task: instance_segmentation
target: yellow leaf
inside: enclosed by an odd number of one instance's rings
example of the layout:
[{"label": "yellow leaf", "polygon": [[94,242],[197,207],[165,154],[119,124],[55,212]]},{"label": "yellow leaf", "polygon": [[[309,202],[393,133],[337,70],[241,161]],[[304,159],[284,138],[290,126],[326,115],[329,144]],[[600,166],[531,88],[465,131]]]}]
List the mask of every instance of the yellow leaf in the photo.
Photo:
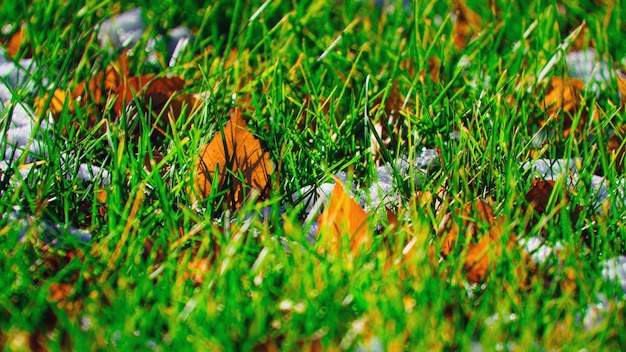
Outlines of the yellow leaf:
[{"label": "yellow leaf", "polygon": [[626,106],[626,78],[623,78],[621,75],[617,74],[616,76],[617,78],[618,88],[621,95],[621,103],[622,107]]},{"label": "yellow leaf", "polygon": [[[60,89],[56,89],[52,94],[52,97],[50,97],[50,93],[46,93],[43,97],[37,98],[35,102],[36,112],[37,116],[41,116],[44,111],[45,106],[49,99],[48,111],[51,112],[53,117],[57,120],[62,112],[66,100],[68,96],[68,93]],[[70,101],[68,106],[68,110],[73,113],[74,107],[72,101]]]}]

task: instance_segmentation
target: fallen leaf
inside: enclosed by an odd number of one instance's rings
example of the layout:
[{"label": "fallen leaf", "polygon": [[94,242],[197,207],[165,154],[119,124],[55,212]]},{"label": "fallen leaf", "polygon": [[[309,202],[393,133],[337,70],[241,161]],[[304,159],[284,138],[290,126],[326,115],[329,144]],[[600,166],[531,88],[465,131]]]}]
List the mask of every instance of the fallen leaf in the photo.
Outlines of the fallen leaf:
[{"label": "fallen leaf", "polygon": [[[501,238],[503,234],[503,227],[506,219],[502,216],[489,228],[488,236],[483,235],[477,243],[470,243],[466,256],[466,260],[464,267],[467,279],[471,282],[478,283],[484,281],[490,270],[495,269],[495,263],[494,259],[500,256],[502,251],[501,244]],[[509,245],[515,245],[515,240],[511,241],[515,236],[509,235]]]},{"label": "fallen leaf", "polygon": [[[473,203],[469,203],[464,206],[461,214],[462,224],[465,229],[468,236],[475,238],[478,231],[478,226],[483,225],[494,226],[494,216],[490,205],[485,200],[478,200]],[[446,235],[441,246],[441,251],[444,256],[448,256],[454,247],[460,230],[459,224],[455,220],[451,212],[445,215],[439,230],[440,234]]]},{"label": "fallen leaf", "polygon": [[[541,216],[547,213],[549,209],[547,209],[551,197],[555,197],[551,194],[555,191],[555,181],[551,180],[545,180],[535,177],[529,190],[525,195],[525,199],[528,206],[533,212],[533,216],[527,225],[527,231],[531,231],[532,227],[538,223]],[[572,225],[575,224],[582,209],[581,205],[576,205],[570,210],[570,214]],[[565,199],[561,203],[553,202],[556,206],[566,206],[570,203],[569,196],[569,191],[564,194]]]},{"label": "fallen leaf", "polygon": [[[47,111],[49,111],[57,122],[58,122],[66,101],[69,95],[66,91],[60,89],[56,89],[52,94],[47,93],[42,96],[35,99],[35,110],[37,116],[41,116],[45,110],[46,104],[48,104]],[[69,100],[68,109],[70,113],[74,113],[74,104]]]},{"label": "fallen leaf", "polygon": [[429,234],[430,226],[420,222],[410,222],[402,215],[400,221],[397,215],[389,209],[386,209],[387,220],[386,235],[382,242],[385,246],[387,257],[383,269],[385,274],[394,266],[398,271],[398,275],[401,280],[411,280],[412,282],[430,273],[422,263],[427,263],[429,268],[437,268],[437,262],[435,248],[429,240],[430,236]]},{"label": "fallen leaf", "polygon": [[618,73],[616,75],[618,87],[621,96],[621,100],[620,100],[622,107],[626,107],[626,78],[622,77],[622,75]]},{"label": "fallen leaf", "polygon": [[464,0],[456,0],[454,3],[454,13],[456,14],[456,18],[454,22],[453,33],[453,39],[457,48],[464,49],[473,35],[478,32],[481,27],[481,17],[467,6]]},{"label": "fallen leaf", "polygon": [[[564,78],[553,76],[550,82],[543,103],[545,111],[545,118],[540,118],[539,123],[543,126],[548,125],[555,131],[557,136],[568,137],[572,131],[572,126],[575,128],[575,132],[582,133],[589,120],[590,113],[593,120],[597,120],[598,115],[594,107],[591,111],[585,107],[585,103],[583,97],[584,83],[582,80],[573,78]],[[580,113],[580,119],[576,126],[573,126],[574,120],[578,113]]]},{"label": "fallen leaf", "polygon": [[626,126],[621,126],[615,129],[614,129],[609,138],[608,147],[609,154],[613,155],[615,161],[615,165],[616,169],[620,174],[624,172],[624,159],[626,151],[626,147],[624,142],[624,138],[626,135]]},{"label": "fallen leaf", "polygon": [[362,246],[367,245],[371,242],[368,219],[368,213],[352,198],[346,193],[340,181],[335,177],[336,184],[329,200],[328,205],[324,211],[319,217],[318,222],[318,237],[321,243],[318,252],[321,253],[327,252],[337,254],[341,252],[341,244],[343,236],[348,236],[351,254],[355,254]]},{"label": "fallen leaf", "polygon": [[539,214],[543,214],[545,211],[551,194],[554,188],[555,182],[552,180],[543,180],[539,178],[535,178],[532,183],[531,187],[525,196],[525,200],[534,211]]},{"label": "fallen leaf", "polygon": [[49,291],[48,300],[52,302],[56,302],[61,304],[61,301],[65,301],[69,296],[73,288],[73,285],[69,283],[52,283],[49,287]]},{"label": "fallen leaf", "polygon": [[107,66],[104,72],[99,72],[87,81],[79,83],[73,90],[73,95],[78,102],[83,106],[87,105],[88,102],[92,102],[96,104],[100,110],[104,109],[106,103],[106,99],[114,92],[115,92],[122,83],[123,78],[122,73],[118,72],[121,69],[113,64]]},{"label": "fallen leaf", "polygon": [[[23,46],[28,45],[27,35],[26,30],[24,26],[22,25],[19,30],[18,30],[11,36],[6,45],[6,52],[10,58],[14,58],[18,56],[20,50]],[[32,57],[32,53],[28,47],[24,57],[28,58]]]},{"label": "fallen leaf", "polygon": [[[37,113],[42,113],[49,100],[48,111],[58,120],[65,104],[68,104],[68,110],[72,113],[79,107],[87,107],[86,112],[88,117],[86,129],[92,130],[99,122],[112,101],[112,111],[115,116],[120,117],[132,107],[138,107],[149,119],[151,127],[161,135],[165,135],[171,119],[175,121],[182,113],[186,105],[188,113],[199,105],[198,101],[192,94],[182,93],[186,84],[184,79],[175,76],[169,77],[158,77],[153,74],[131,76],[129,72],[126,51],[124,51],[117,62],[108,65],[104,72],[100,71],[91,78],[78,84],[71,93],[58,89],[53,92],[51,98],[49,93],[36,100]],[[144,130],[140,127],[131,126],[130,134],[136,137]],[[133,119],[137,115],[130,115],[129,120]],[[154,134],[150,137],[159,136]]]},{"label": "fallen leaf", "polygon": [[[465,240],[468,245],[464,265],[464,271],[468,281],[476,283],[484,281],[488,274],[495,266],[495,258],[500,256],[502,249],[501,240],[505,218],[501,216],[496,221],[491,206],[483,199],[464,205],[461,216],[462,228],[454,219],[451,212],[445,216],[439,231],[444,237],[441,248],[442,255],[446,257],[452,253],[461,230],[465,233]],[[510,233],[508,239],[509,246],[515,246],[515,235]]]},{"label": "fallen leaf", "polygon": [[[209,144],[202,147],[200,151],[200,157],[197,164],[197,173],[195,184],[200,194],[204,197],[209,197],[214,187],[218,193],[226,192],[224,202],[232,210],[239,208],[253,189],[260,193],[262,198],[266,198],[269,194],[272,167],[269,154],[263,151],[260,143],[249,130],[245,121],[242,116],[241,110],[237,108],[221,133],[216,134]],[[216,185],[212,183],[217,180]]]}]

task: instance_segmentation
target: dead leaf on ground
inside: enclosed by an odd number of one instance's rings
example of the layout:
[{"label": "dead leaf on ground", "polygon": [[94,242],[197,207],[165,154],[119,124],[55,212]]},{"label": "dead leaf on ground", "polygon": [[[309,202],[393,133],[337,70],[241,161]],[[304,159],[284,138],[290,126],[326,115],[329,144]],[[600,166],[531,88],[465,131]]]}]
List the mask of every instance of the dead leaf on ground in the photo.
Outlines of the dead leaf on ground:
[{"label": "dead leaf on ground", "polygon": [[[35,111],[37,116],[41,116],[44,111],[48,110],[52,115],[57,123],[67,100],[68,104],[67,108],[70,113],[75,113],[74,105],[71,100],[68,99],[69,93],[65,91],[60,89],[56,89],[51,93],[47,93],[42,96],[35,99]],[[48,105],[46,110],[46,104]]]},{"label": "dead leaf on ground", "polygon": [[626,79],[622,75],[618,73],[616,76],[618,87],[619,93],[620,91],[621,98],[620,102],[622,107],[626,107]]},{"label": "dead leaf on ground", "polygon": [[[488,274],[495,266],[495,258],[500,256],[502,251],[501,239],[503,235],[504,217],[495,218],[491,207],[486,200],[479,200],[464,205],[461,215],[462,227],[455,220],[451,212],[445,216],[439,231],[443,238],[441,253],[445,257],[451,254],[458,240],[460,231],[465,232],[465,241],[468,245],[464,265],[464,271],[467,278],[470,282],[478,283],[484,281]],[[515,234],[508,233],[508,245],[514,245]]]},{"label": "dead leaf on ground", "polygon": [[[476,202],[468,203],[464,206],[461,214],[462,224],[468,236],[475,238],[479,229],[478,227],[486,225],[489,226],[494,226],[494,216],[490,205],[485,200],[477,200]],[[439,232],[445,236],[441,246],[441,251],[444,256],[448,256],[454,248],[460,229],[459,224],[455,221],[452,213],[448,213],[444,218],[440,227]]]},{"label": "dead leaf on ground", "polygon": [[475,34],[481,29],[481,17],[467,6],[464,0],[456,0],[454,3],[454,13],[456,14],[456,18],[453,29],[453,39],[455,44],[458,49],[464,49],[474,34]]},{"label": "dead leaf on ground", "polygon": [[612,155],[615,161],[615,165],[617,172],[621,174],[624,173],[624,165],[625,167],[624,159],[626,151],[625,139],[626,135],[626,126],[621,126],[614,129],[609,138],[608,147],[609,154]]},{"label": "dead leaf on ground", "polygon": [[[242,115],[241,109],[237,108],[221,133],[217,133],[209,143],[201,148],[197,165],[197,173],[195,183],[200,195],[204,197],[210,197],[213,187],[218,193],[226,192],[224,200],[226,205],[232,210],[239,209],[253,189],[260,194],[261,198],[268,198],[270,189],[270,176],[273,170],[269,154],[263,151],[260,143],[250,131]],[[217,180],[216,184],[212,183]]]},{"label": "dead leaf on ground", "polygon": [[[583,93],[584,89],[584,81],[574,78],[563,78],[554,76],[551,80],[544,98],[543,103],[545,111],[545,118],[540,118],[539,122],[541,126],[549,125],[549,128],[555,131],[556,136],[568,137],[573,132],[582,133],[589,122],[590,113],[593,120],[597,120],[598,114],[594,107],[590,110],[585,104]],[[575,118],[580,113],[580,119],[574,127]]]},{"label": "dead leaf on ground", "polygon": [[[437,268],[437,256],[435,252],[435,248],[429,240],[429,233],[430,227],[420,223],[411,223],[404,219],[399,220],[397,215],[391,209],[386,209],[387,221],[387,225],[386,232],[389,234],[383,239],[387,254],[387,258],[384,265],[384,273],[386,273],[393,267],[398,267],[398,276],[403,280],[411,279],[415,280],[430,273],[422,263],[426,263],[432,268]],[[401,230],[406,236],[397,236]],[[402,242],[398,241],[402,238]]]},{"label": "dead leaf on ground", "polygon": [[[117,117],[121,117],[125,111],[131,111],[133,107],[140,109],[143,115],[148,117],[150,125],[160,134],[152,134],[153,137],[166,134],[166,130],[171,120],[176,121],[186,105],[188,113],[200,104],[194,96],[183,92],[186,85],[185,80],[177,76],[167,77],[152,74],[140,75],[130,75],[127,54],[123,52],[118,61],[108,65],[105,70],[97,73],[91,78],[78,84],[71,93],[58,89],[39,98],[36,103],[38,113],[42,113],[48,101],[50,101],[47,110],[51,112],[54,118],[58,121],[65,104],[68,104],[68,112],[73,113],[80,107],[87,107],[87,129],[91,130],[97,125],[107,109],[112,105],[112,112]],[[143,128],[130,125],[133,129],[130,134],[137,137],[141,132]],[[131,121],[137,115],[133,115],[128,117]],[[78,126],[80,121],[75,121]]]},{"label": "dead leaf on ground", "polygon": [[545,211],[555,184],[555,181],[551,180],[543,180],[539,178],[535,178],[532,182],[532,184],[528,192],[526,193],[525,198],[526,201],[529,205],[536,213],[541,214],[545,213]]},{"label": "dead leaf on ground", "polygon": [[348,236],[351,254],[355,254],[364,246],[371,244],[371,236],[368,219],[369,214],[352,198],[346,193],[340,181],[335,177],[336,184],[330,198],[327,206],[323,213],[319,216],[318,238],[321,243],[318,252],[337,254],[341,253],[341,244],[343,236]]},{"label": "dead leaf on ground", "polygon": [[24,25],[22,25],[19,30],[13,33],[6,44],[6,52],[9,58],[16,58],[19,54],[21,47],[28,46],[25,53],[25,58],[32,58],[32,53],[29,42],[27,38],[27,34],[26,29]]},{"label": "dead leaf on ground", "polygon": [[[532,184],[525,196],[525,200],[529,207],[533,212],[534,216],[532,217],[527,225],[527,231],[531,231],[532,227],[539,222],[539,218],[551,210],[547,209],[550,199],[556,196],[552,194],[555,190],[555,181],[551,180],[544,180],[536,177],[532,182]],[[576,223],[579,215],[582,210],[582,206],[576,204],[570,211],[570,213],[572,224]],[[569,192],[564,194],[565,199],[562,201],[561,206],[565,206],[569,204]],[[552,203],[557,204],[557,201]]]}]

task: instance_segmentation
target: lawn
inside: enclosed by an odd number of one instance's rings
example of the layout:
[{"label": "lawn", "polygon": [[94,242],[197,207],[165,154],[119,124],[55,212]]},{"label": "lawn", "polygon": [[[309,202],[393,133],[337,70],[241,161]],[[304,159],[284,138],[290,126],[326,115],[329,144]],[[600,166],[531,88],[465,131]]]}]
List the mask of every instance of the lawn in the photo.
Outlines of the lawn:
[{"label": "lawn", "polygon": [[401,350],[620,350],[626,347],[626,195],[624,191],[626,119],[626,3],[619,1],[351,1],[85,1],[6,1],[0,8],[0,146],[4,156],[0,166],[0,344],[7,351],[45,350],[306,350],[396,351]]}]

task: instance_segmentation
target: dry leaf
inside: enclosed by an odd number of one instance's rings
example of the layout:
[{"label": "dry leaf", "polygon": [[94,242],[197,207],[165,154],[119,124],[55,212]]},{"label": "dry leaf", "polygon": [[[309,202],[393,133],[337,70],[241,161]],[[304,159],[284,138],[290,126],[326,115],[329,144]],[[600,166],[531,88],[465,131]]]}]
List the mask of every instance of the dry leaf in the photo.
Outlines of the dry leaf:
[{"label": "dry leaf", "polygon": [[99,72],[93,77],[87,81],[79,83],[73,90],[73,95],[80,103],[83,106],[90,102],[95,103],[99,109],[104,109],[106,100],[112,93],[116,91],[121,84],[123,79],[122,75],[114,65],[108,65],[104,73],[103,72]]},{"label": "dry leaf", "polygon": [[48,300],[52,302],[56,302],[61,304],[61,301],[65,301],[69,296],[73,288],[73,285],[68,283],[52,283],[49,287],[49,291]]},{"label": "dry leaf", "polygon": [[[253,189],[260,193],[261,197],[265,198],[269,195],[270,185],[269,177],[272,173],[272,167],[269,155],[262,150],[260,142],[251,134],[243,117],[241,110],[237,108],[221,133],[216,134],[209,144],[202,147],[197,167],[197,175],[195,184],[200,194],[204,197],[208,197],[213,187],[219,192],[226,191],[225,204],[232,210],[239,208],[244,202],[246,197]],[[212,183],[214,179],[218,181],[216,185]]]},{"label": "dry leaf", "polygon": [[[48,109],[57,121],[67,101],[69,112],[75,112],[77,107],[89,107],[86,111],[88,118],[86,129],[92,130],[99,122],[110,102],[114,100],[113,113],[119,117],[132,106],[139,101],[139,108],[148,118],[152,119],[151,126],[162,135],[166,135],[166,130],[172,120],[177,120],[186,105],[188,112],[200,105],[192,94],[180,93],[185,87],[186,82],[181,77],[157,77],[153,74],[133,76],[129,74],[127,54],[123,52],[117,63],[108,65],[104,72],[99,72],[89,80],[79,83],[72,91],[71,95],[63,90],[55,90],[52,94],[52,98],[47,94],[36,100],[37,112],[42,114],[46,101],[51,100]],[[136,137],[144,130],[140,127],[132,129],[131,134]],[[132,120],[135,115],[128,117]],[[80,122],[76,121],[77,127]]]},{"label": "dry leaf", "polygon": [[[555,187],[555,182],[552,180],[543,180],[539,178],[535,178],[532,183],[531,187],[524,197],[530,208],[534,212],[534,216],[527,225],[527,230],[530,231],[533,226],[538,223],[540,217],[546,213],[546,209]],[[570,212],[572,224],[575,224],[582,209],[582,206],[576,205]],[[569,203],[569,194],[566,192],[564,202],[562,206]]]},{"label": "dry leaf", "polygon": [[[420,223],[411,223],[404,220],[399,220],[397,214],[386,208],[387,222],[387,232],[390,234],[383,239],[388,256],[384,265],[384,273],[386,273],[393,267],[398,267],[398,276],[403,280],[409,279],[415,280],[429,273],[421,263],[427,262],[431,268],[437,268],[437,262],[435,250],[433,245],[429,243],[429,231],[430,227]],[[395,236],[399,231],[403,231],[406,236]],[[397,240],[403,239],[401,242]],[[397,249],[401,249],[400,253]]]},{"label": "dry leaf", "polygon": [[[20,29],[13,34],[6,45],[6,52],[10,58],[15,58],[18,54],[23,45],[28,45],[28,42],[26,34],[26,28],[22,25]],[[28,47],[25,57],[28,58],[32,57],[32,53]]]},{"label": "dry leaf", "polygon": [[618,74],[616,74],[617,79],[618,87],[621,97],[621,103],[622,107],[626,107],[626,78],[622,77],[622,75]]},{"label": "dry leaf", "polygon": [[[35,110],[37,116],[41,116],[45,110],[45,106],[49,99],[49,104],[47,110],[51,112],[54,119],[58,122],[64,106],[69,94],[65,91],[60,89],[56,89],[52,94],[48,93],[44,94],[44,96],[35,99]],[[70,100],[68,106],[68,111],[73,114],[74,111],[74,105]]]},{"label": "dry leaf", "polygon": [[[476,202],[466,204],[463,209],[461,217],[463,226],[466,230],[467,235],[474,238],[477,234],[479,224],[493,226],[494,224],[494,216],[490,205],[485,200],[477,200]],[[452,250],[458,237],[459,230],[460,230],[459,226],[454,219],[451,213],[447,213],[443,220],[439,230],[440,233],[446,233],[441,247],[441,251],[444,256],[447,256]]]},{"label": "dry leaf", "polygon": [[610,154],[614,155],[615,161],[615,165],[617,170],[620,174],[624,172],[624,159],[626,151],[626,147],[624,142],[624,138],[626,135],[626,126],[620,126],[614,130],[611,134],[609,138],[608,146],[608,150]]},{"label": "dry leaf", "polygon": [[[467,243],[469,243],[464,264],[464,270],[469,281],[476,283],[484,281],[490,270],[493,270],[495,263],[492,259],[501,255],[501,237],[503,234],[503,227],[505,220],[502,216],[496,221],[491,206],[485,200],[477,200],[476,202],[466,204],[463,209],[461,217],[463,226],[462,228],[455,222],[451,213],[449,213],[445,216],[441,226],[439,232],[444,232],[444,239],[442,244],[441,251],[444,257],[449,255],[452,251],[458,238],[459,231],[463,230],[465,234]],[[509,245],[514,245],[514,235],[509,233]]]},{"label": "dry leaf", "polygon": [[[468,280],[475,283],[482,282],[486,277],[489,271],[494,269],[495,265],[493,259],[500,256],[502,251],[501,244],[501,238],[503,234],[503,227],[506,219],[502,216],[489,228],[488,236],[483,235],[478,243],[471,243],[467,251],[466,260],[464,267]],[[509,235],[509,246],[515,246],[514,235]]]},{"label": "dry leaf", "polygon": [[531,187],[525,196],[525,200],[534,211],[539,214],[543,214],[544,213],[555,184],[554,180],[543,180],[539,178],[535,178],[532,183]]},{"label": "dry leaf", "polygon": [[580,111],[580,119],[575,131],[581,133],[589,121],[589,114],[592,114],[592,118],[596,120],[598,115],[594,107],[592,111],[588,109],[579,110],[584,107],[583,91],[584,89],[584,82],[579,79],[562,78],[554,76],[551,80],[548,89],[544,98],[545,119],[541,118],[539,122],[542,126],[549,124],[558,130],[557,136],[568,137],[572,131],[573,119]]},{"label": "dry leaf", "polygon": [[323,244],[318,248],[320,253],[328,252],[335,254],[340,253],[341,248],[342,236],[347,235],[349,239],[350,249],[353,254],[359,251],[363,245],[368,245],[371,241],[368,219],[368,213],[353,199],[345,192],[343,186],[337,178],[335,178],[336,184],[330,198],[328,205],[324,211],[319,217],[318,237]]},{"label": "dry leaf", "polygon": [[464,49],[473,35],[478,32],[481,26],[481,17],[467,6],[464,0],[456,0],[454,3],[454,11],[457,15],[453,29],[453,37],[455,45],[460,49]]}]

